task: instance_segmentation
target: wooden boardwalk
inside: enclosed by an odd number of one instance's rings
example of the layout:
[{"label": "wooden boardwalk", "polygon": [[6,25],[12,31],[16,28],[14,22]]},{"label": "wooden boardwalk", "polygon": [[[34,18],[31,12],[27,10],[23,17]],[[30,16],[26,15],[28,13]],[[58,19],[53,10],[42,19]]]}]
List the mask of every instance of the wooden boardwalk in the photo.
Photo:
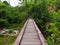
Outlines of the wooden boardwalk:
[{"label": "wooden boardwalk", "polygon": [[31,19],[31,18],[27,20],[22,30],[16,40],[13,45],[48,45],[46,42],[46,41],[43,36],[41,32],[39,30],[33,19]]}]

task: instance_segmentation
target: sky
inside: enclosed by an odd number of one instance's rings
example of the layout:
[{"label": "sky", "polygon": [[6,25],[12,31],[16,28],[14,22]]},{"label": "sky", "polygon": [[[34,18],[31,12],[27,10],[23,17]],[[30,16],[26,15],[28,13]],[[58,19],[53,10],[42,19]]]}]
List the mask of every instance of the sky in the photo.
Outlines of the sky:
[{"label": "sky", "polygon": [[[17,0],[10,0],[10,4],[10,5],[15,7],[15,6],[19,5],[20,2],[21,4],[21,1]],[[9,3],[9,0],[5,0],[6,1],[8,1]],[[0,0],[3,1],[4,1],[4,0]]]}]

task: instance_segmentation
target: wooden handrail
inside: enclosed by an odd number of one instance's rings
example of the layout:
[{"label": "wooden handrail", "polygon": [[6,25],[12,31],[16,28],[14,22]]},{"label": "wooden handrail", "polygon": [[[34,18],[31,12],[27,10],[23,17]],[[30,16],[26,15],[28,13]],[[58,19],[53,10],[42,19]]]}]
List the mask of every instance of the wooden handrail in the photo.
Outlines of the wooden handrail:
[{"label": "wooden handrail", "polygon": [[41,40],[41,45],[48,45],[48,44],[45,39],[41,32],[36,24],[34,20],[33,19],[34,26],[38,34],[39,39]]},{"label": "wooden handrail", "polygon": [[18,36],[13,45],[19,45],[20,44],[24,34],[28,21],[28,19],[25,24],[24,25],[24,26]]}]

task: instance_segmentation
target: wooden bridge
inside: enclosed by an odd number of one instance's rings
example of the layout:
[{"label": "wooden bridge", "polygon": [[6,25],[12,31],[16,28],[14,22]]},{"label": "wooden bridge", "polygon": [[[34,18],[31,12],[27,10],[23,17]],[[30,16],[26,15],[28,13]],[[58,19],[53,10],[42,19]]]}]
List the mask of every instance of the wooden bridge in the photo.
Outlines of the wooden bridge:
[{"label": "wooden bridge", "polygon": [[17,38],[13,45],[48,45],[46,41],[41,32],[37,26],[34,20],[30,18],[26,21],[26,22],[20,33]]}]

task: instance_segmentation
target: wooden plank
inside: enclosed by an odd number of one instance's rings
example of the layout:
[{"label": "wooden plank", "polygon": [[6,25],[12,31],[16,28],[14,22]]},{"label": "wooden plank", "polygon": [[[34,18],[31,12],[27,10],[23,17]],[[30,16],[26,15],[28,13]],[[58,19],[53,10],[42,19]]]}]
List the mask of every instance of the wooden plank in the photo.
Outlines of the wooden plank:
[{"label": "wooden plank", "polygon": [[24,32],[25,29],[27,25],[28,21],[28,19],[25,24],[24,25],[24,26],[18,36],[13,45],[19,45],[20,41],[21,42]]},{"label": "wooden plank", "polygon": [[35,26],[35,28],[38,34],[40,41],[41,39],[41,44],[44,45],[48,45],[44,37],[36,24],[34,20],[33,21],[33,22]]},{"label": "wooden plank", "polygon": [[40,41],[37,35],[37,33],[34,26],[32,19],[31,20],[30,18],[28,23],[24,34],[20,45],[41,45]]},{"label": "wooden plank", "polygon": [[30,18],[30,19],[27,20],[22,30],[16,40],[14,44],[12,45],[48,45],[46,41],[41,32],[37,26],[34,20]]}]

